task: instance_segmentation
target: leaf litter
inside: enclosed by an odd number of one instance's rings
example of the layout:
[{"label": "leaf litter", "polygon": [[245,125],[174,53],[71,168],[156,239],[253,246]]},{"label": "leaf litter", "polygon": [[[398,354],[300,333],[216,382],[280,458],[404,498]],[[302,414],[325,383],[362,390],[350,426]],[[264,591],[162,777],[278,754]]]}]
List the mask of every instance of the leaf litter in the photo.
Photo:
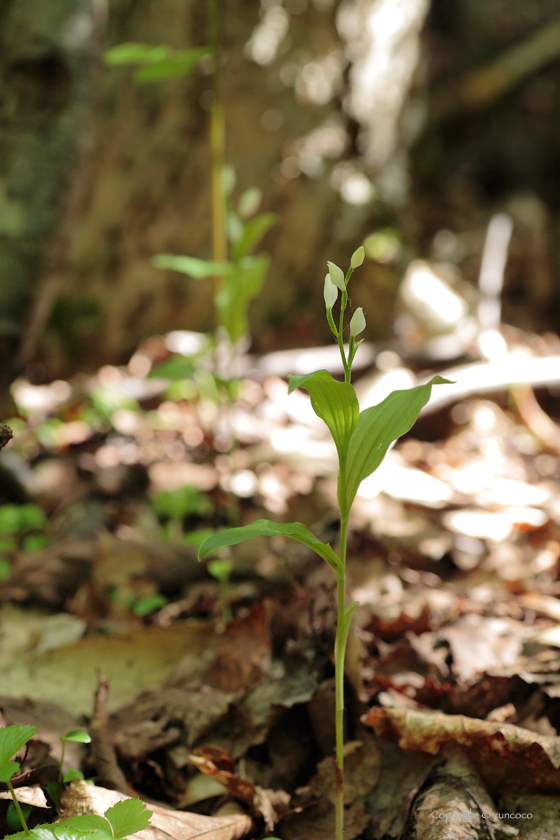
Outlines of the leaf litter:
[{"label": "leaf litter", "polygon": [[[265,828],[284,840],[330,838],[332,823],[332,581],[329,569],[280,535],[231,548],[235,562],[228,595],[236,618],[227,628],[221,623],[218,585],[195,559],[197,532],[223,524],[230,517],[231,489],[238,491],[237,515],[244,524],[272,515],[306,521],[325,543],[337,539],[330,505],[336,490],[333,448],[301,391],[287,400],[287,384],[279,375],[256,375],[242,383],[229,428],[216,414],[166,394],[163,386],[108,366],[88,383],[72,383],[54,400],[50,390],[35,418],[29,414],[5,453],[19,452],[15,475],[26,494],[48,511],[47,547],[7,549],[11,572],[1,587],[0,627],[6,641],[15,633],[15,608],[35,618],[16,644],[3,644],[3,695],[53,703],[75,716],[92,716],[99,667],[108,677],[107,736],[132,792],[170,804],[162,826],[154,823],[157,836],[261,837]],[[501,396],[507,385],[481,397],[474,383],[457,405],[425,418],[389,455],[383,467],[359,488],[349,561],[350,597],[360,601],[348,657],[348,797],[347,838],[396,838],[409,829],[418,837],[434,837],[433,811],[467,815],[485,807],[493,817],[475,829],[497,838],[537,836],[514,818],[520,808],[535,810],[532,831],[553,838],[550,804],[560,792],[560,667],[558,452],[555,438],[531,392],[517,390],[509,407]],[[153,494],[187,485],[206,495],[210,505],[169,518],[156,512]],[[79,413],[92,394],[100,401],[109,382],[113,407],[101,419]],[[26,721],[23,708],[6,699],[1,704],[8,722]],[[80,807],[93,807],[86,785],[75,782],[71,789]],[[31,402],[33,386],[19,381],[19,403]],[[100,774],[92,753],[82,764],[87,774]],[[144,613],[140,606],[155,596],[164,600]],[[513,819],[498,819],[514,802]],[[55,632],[53,617],[67,616]],[[553,407],[551,394],[539,393]]]}]

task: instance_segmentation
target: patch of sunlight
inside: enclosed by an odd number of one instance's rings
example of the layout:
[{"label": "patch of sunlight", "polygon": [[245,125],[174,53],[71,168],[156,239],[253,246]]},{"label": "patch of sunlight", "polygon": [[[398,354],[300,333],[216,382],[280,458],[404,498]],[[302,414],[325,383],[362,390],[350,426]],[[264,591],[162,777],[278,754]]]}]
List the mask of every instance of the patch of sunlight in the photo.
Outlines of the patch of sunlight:
[{"label": "patch of sunlight", "polygon": [[456,533],[480,539],[487,539],[499,542],[507,540],[512,534],[517,525],[531,526],[535,528],[541,527],[546,523],[548,516],[545,512],[535,508],[519,506],[496,512],[475,509],[452,511],[445,514],[442,520],[444,526]]},{"label": "patch of sunlight", "polygon": [[366,154],[370,163],[380,168],[392,153],[397,137],[398,118],[406,98],[412,77],[420,55],[419,35],[430,5],[428,0],[376,0],[376,3],[350,4],[341,4],[337,17],[337,25],[340,33],[347,43],[346,51],[353,64],[351,72],[351,91],[348,98],[348,109],[366,128]]},{"label": "patch of sunlight", "polygon": [[275,4],[264,10],[261,21],[255,28],[245,47],[245,54],[256,63],[265,66],[270,64],[275,60],[281,43],[287,34],[289,26],[289,16],[286,10],[280,5]]},{"label": "patch of sunlight", "polygon": [[47,385],[34,386],[26,379],[22,377],[15,380],[10,387],[11,394],[17,406],[25,413],[49,413],[71,396],[71,386],[65,381],[57,380]]},{"label": "patch of sunlight", "polygon": [[458,294],[441,278],[434,271],[429,264],[423,261],[416,260],[409,265],[399,291],[401,299],[407,308],[427,326],[433,334],[449,332],[455,328],[468,314],[467,306],[462,297]]}]

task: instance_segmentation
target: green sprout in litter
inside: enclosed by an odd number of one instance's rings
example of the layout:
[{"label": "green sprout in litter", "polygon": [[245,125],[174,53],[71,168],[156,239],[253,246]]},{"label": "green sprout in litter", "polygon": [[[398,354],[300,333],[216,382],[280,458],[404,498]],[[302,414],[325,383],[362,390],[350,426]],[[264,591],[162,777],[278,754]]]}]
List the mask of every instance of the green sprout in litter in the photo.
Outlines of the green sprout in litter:
[{"label": "green sprout in litter", "polygon": [[[75,840],[88,837],[94,831],[96,840],[122,840],[129,835],[143,830],[149,825],[152,814],[140,799],[127,799],[118,802],[106,811],[103,817],[90,814],[80,815],[52,824],[38,825],[32,829],[28,828],[27,819],[31,811],[29,806],[21,804],[18,800],[11,780],[20,770],[19,762],[10,760],[36,735],[36,727],[31,725],[10,725],[0,729],[0,782],[6,784],[10,792],[15,813],[10,827],[20,827],[24,830],[9,836],[15,840]],[[90,739],[89,735],[81,730],[73,730],[61,738],[63,749],[67,741],[89,743]]]},{"label": "green sprout in litter", "polygon": [[209,573],[218,581],[221,607],[222,613],[222,619],[225,624],[229,624],[233,619],[230,600],[229,580],[233,567],[233,562],[226,558],[209,561],[207,566]]},{"label": "green sprout in litter", "polygon": [[[353,614],[358,602],[346,605],[346,554],[350,512],[361,482],[379,467],[392,443],[411,429],[421,409],[429,400],[433,384],[444,384],[449,381],[437,376],[425,384],[411,389],[395,391],[378,405],[360,411],[357,397],[351,381],[352,364],[361,341],[357,338],[365,330],[366,322],[362,307],[356,308],[346,328],[345,318],[348,301],[347,287],[354,270],[364,262],[364,248],[360,246],[352,256],[347,274],[330,261],[324,283],[324,295],[327,321],[339,347],[344,371],[344,382],[336,381],[328,371],[322,370],[310,374],[289,376],[289,394],[301,386],[308,391],[314,411],[326,424],[334,440],[339,462],[337,495],[341,521],[339,552],[322,542],[302,523],[282,523],[260,520],[245,526],[226,530],[206,539],[199,549],[199,560],[226,546],[237,544],[249,538],[265,536],[288,536],[311,548],[329,564],[335,573],[337,582],[337,626],[334,650],[335,674],[336,785],[335,840],[343,840],[344,822],[344,763],[343,759],[344,685],[344,666],[346,646]],[[341,293],[338,322],[333,315],[333,309]],[[343,342],[347,330],[349,334],[348,346]]]},{"label": "green sprout in litter", "polygon": [[[59,766],[59,782],[66,781],[63,777],[63,764],[65,751],[67,742],[87,744],[91,743],[91,736],[83,730],[70,730],[65,736],[61,736],[60,738],[62,746],[61,756]],[[73,773],[73,778],[70,780],[76,780],[75,773]]]}]

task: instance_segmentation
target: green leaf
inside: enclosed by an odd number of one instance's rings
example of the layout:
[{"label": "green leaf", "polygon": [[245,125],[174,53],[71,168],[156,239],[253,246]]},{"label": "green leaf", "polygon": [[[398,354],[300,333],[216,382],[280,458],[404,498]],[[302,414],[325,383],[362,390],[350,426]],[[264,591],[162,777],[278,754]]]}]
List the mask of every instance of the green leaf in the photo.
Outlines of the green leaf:
[{"label": "green leaf", "polygon": [[177,50],[164,45],[156,46],[137,43],[124,43],[104,53],[104,60],[106,64],[115,66],[134,64],[142,66],[135,74],[135,80],[139,82],[146,82],[157,81],[169,78],[188,75],[194,68],[211,51],[206,47]]},{"label": "green leaf", "polygon": [[[359,604],[357,601],[352,603],[345,609],[341,623],[341,649],[345,651],[347,639],[349,633],[351,621],[355,610]],[[344,667],[344,663],[342,663],[342,667]]]},{"label": "green leaf", "polygon": [[4,762],[0,767],[0,782],[5,783],[11,779],[20,769],[20,763],[12,761]]},{"label": "green leaf", "polygon": [[161,254],[153,257],[152,264],[157,268],[171,270],[186,274],[195,279],[204,279],[215,276],[225,276],[233,272],[237,269],[233,263],[199,259],[194,257],[168,254]]},{"label": "green leaf", "polygon": [[176,354],[154,367],[148,374],[148,378],[152,379],[154,378],[167,379],[173,382],[180,381],[192,377],[196,369],[193,359],[179,354]]},{"label": "green leaf", "polygon": [[91,743],[91,736],[86,731],[79,729],[69,731],[66,735],[61,737],[61,741],[67,741],[80,743],[87,744]]},{"label": "green leaf", "polygon": [[84,780],[84,775],[82,771],[75,768],[69,768],[67,772],[63,775],[63,782],[68,783],[80,780]]},{"label": "green leaf", "polygon": [[162,46],[149,45],[133,42],[128,42],[119,45],[104,52],[103,57],[105,64],[113,66],[120,65],[152,63],[150,62],[161,60],[166,57],[169,51],[168,47]]},{"label": "green leaf", "polygon": [[164,596],[158,593],[153,593],[135,601],[132,607],[133,614],[138,617],[144,617],[162,608],[168,603],[168,599]]},{"label": "green leaf", "polygon": [[[24,827],[20,819],[19,815],[13,802],[10,802],[6,814],[6,821],[9,828],[16,831],[20,830]],[[19,803],[24,820],[27,822],[32,810],[32,806],[25,803]]]},{"label": "green leaf", "polygon": [[237,261],[248,254],[258,245],[261,240],[277,221],[277,215],[272,213],[266,213],[259,216],[244,225],[243,233],[235,242],[232,251],[233,259]]},{"label": "green leaf", "polygon": [[63,821],[61,824],[65,829],[84,833],[101,831],[112,836],[113,833],[110,821],[107,819],[98,815],[89,814],[71,817]]},{"label": "green leaf", "polygon": [[248,525],[223,531],[213,535],[205,540],[200,547],[198,555],[199,560],[203,559],[220,548],[237,544],[251,538],[266,536],[272,537],[279,536],[284,536],[292,538],[309,547],[318,554],[338,573],[341,569],[341,562],[339,558],[330,546],[320,541],[307,527],[300,523],[278,523],[267,520],[259,520]]},{"label": "green leaf", "polygon": [[[114,840],[113,835],[110,830],[97,830],[93,833],[90,831],[84,831],[78,828],[69,828],[63,822],[53,826],[55,840]],[[39,836],[36,840],[50,840],[49,836],[45,834],[44,838]]]},{"label": "green leaf", "polygon": [[44,528],[47,522],[46,516],[42,508],[35,504],[29,503],[21,506],[19,511],[20,521],[20,530],[38,530]]},{"label": "green leaf", "polygon": [[327,425],[334,439],[340,462],[345,458],[351,436],[358,422],[359,414],[359,405],[354,389],[351,384],[336,381],[326,370],[321,370],[314,373],[305,375],[288,375],[289,381],[289,393],[293,392],[297,387],[303,387],[309,392],[312,406],[315,412]]},{"label": "green leaf", "polygon": [[55,781],[49,781],[44,784],[44,790],[53,803],[57,810],[61,810],[62,807],[61,796],[65,789],[65,785],[61,782]]},{"label": "green leaf", "polygon": [[55,832],[56,825],[45,824],[36,826],[27,833],[23,831],[9,835],[10,840],[57,840],[57,836]]},{"label": "green leaf", "polygon": [[184,485],[173,490],[161,491],[154,496],[152,501],[153,507],[158,516],[182,520],[185,516],[203,515],[212,511],[212,502],[208,496],[193,485]]},{"label": "green leaf", "polygon": [[145,805],[140,799],[134,798],[118,802],[105,812],[105,817],[111,824],[115,838],[124,838],[129,834],[133,834],[146,828],[150,823],[150,818],[153,812],[146,809]]},{"label": "green leaf", "polygon": [[259,294],[270,263],[270,257],[264,253],[255,256],[245,257],[235,264],[233,273],[225,275],[223,285],[215,295],[215,303],[219,324],[224,327],[233,343],[248,333],[248,309],[250,301]]},{"label": "green leaf", "polygon": [[226,582],[228,581],[234,566],[233,562],[226,558],[221,559],[216,559],[209,562],[207,566],[209,572],[217,581]]},{"label": "green leaf", "polygon": [[15,755],[27,742],[33,738],[36,732],[36,727],[31,725],[11,725],[0,729],[0,765],[5,765],[13,755]]},{"label": "green leaf", "polygon": [[342,516],[347,516],[361,482],[378,468],[392,442],[410,430],[414,424],[422,407],[428,403],[433,384],[450,384],[448,381],[437,375],[427,384],[410,389],[395,391],[378,405],[367,409],[360,413],[358,421],[349,441],[346,458],[341,460],[338,484],[338,498]]},{"label": "green leaf", "polygon": [[0,534],[5,535],[17,533],[20,529],[21,524],[20,513],[20,508],[21,506],[13,504],[8,504],[0,506]]}]

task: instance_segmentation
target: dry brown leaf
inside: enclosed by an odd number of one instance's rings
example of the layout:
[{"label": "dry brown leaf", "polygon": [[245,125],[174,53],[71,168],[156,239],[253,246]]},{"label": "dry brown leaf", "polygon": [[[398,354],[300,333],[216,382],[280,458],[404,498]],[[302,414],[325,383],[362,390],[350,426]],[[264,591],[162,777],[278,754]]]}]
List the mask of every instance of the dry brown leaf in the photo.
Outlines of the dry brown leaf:
[{"label": "dry brown leaf", "polygon": [[37,655],[21,656],[17,662],[3,669],[4,684],[10,687],[10,696],[54,702],[74,715],[91,713],[97,681],[96,672],[100,665],[109,679],[110,689],[108,708],[112,710],[129,701],[145,688],[165,682],[180,659],[184,671],[193,679],[201,675],[215,656],[219,642],[213,624],[189,621],[167,627],[151,627],[128,633],[89,637],[75,644],[65,646]]},{"label": "dry brown leaf", "polygon": [[278,819],[275,805],[285,810],[290,798],[287,793],[268,791],[255,785],[252,781],[243,778],[235,773],[235,761],[228,752],[216,746],[207,745],[193,751],[189,759],[199,770],[224,786],[233,798],[240,800],[245,803],[264,818],[267,828],[272,831]]},{"label": "dry brown leaf", "polygon": [[484,744],[499,755],[535,753],[536,746],[538,754],[544,752],[552,766],[556,769],[560,768],[560,737],[543,736],[515,725],[481,720],[460,715],[447,715],[439,711],[431,712],[404,709],[373,708],[364,718],[364,722],[373,727],[378,736],[390,736],[398,738],[399,747],[409,750],[419,750],[432,754],[437,754],[444,743],[454,742],[469,746]]},{"label": "dry brown leaf", "polygon": [[[28,804],[37,808],[49,809],[51,807],[47,801],[44,793],[41,787],[37,786],[31,787],[17,787],[17,798],[20,803]],[[0,791],[0,799],[12,801],[12,795],[10,791]]]},{"label": "dry brown leaf", "polygon": [[[149,809],[153,812],[150,826],[134,835],[139,840],[194,840],[201,837],[205,840],[236,840],[249,832],[252,826],[250,817],[238,814],[229,816],[213,817],[168,809],[155,805],[149,804]],[[63,806],[62,819],[87,813],[102,816],[106,810],[117,802],[128,798],[124,795],[104,788],[88,785],[85,781],[73,782],[62,796]]]}]

